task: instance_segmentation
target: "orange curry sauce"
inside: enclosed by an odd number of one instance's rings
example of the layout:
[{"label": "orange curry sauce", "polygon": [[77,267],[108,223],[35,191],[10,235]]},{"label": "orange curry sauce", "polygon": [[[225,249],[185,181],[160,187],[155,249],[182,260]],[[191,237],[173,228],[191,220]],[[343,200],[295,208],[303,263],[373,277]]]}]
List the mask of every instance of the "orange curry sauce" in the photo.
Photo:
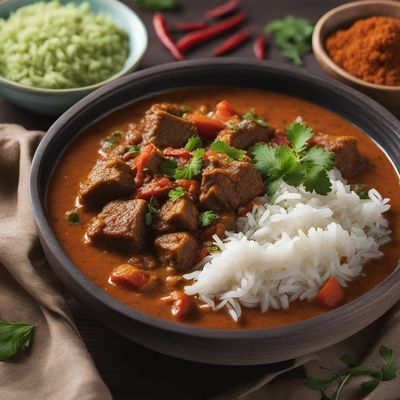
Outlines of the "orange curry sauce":
[{"label": "orange curry sauce", "polygon": [[[175,102],[188,105],[193,109],[203,104],[213,108],[217,102],[223,99],[229,100],[238,112],[244,113],[252,107],[256,109],[259,116],[269,121],[271,125],[280,128],[286,128],[299,115],[317,132],[321,132],[331,135],[350,135],[357,138],[359,151],[369,161],[369,167],[354,181],[362,181],[370,187],[375,187],[383,196],[391,199],[391,210],[385,214],[389,220],[392,231],[392,241],[381,248],[386,256],[371,262],[363,268],[365,275],[357,277],[345,290],[345,303],[350,301],[365,293],[385,279],[395,268],[400,257],[400,218],[393,217],[400,214],[399,178],[392,165],[383,152],[364,134],[354,126],[335,114],[309,102],[288,96],[260,90],[237,88],[212,88],[184,90],[159,95],[129,106],[110,115],[92,125],[74,140],[63,154],[50,182],[47,205],[49,218],[56,235],[66,253],[79,269],[104,290],[122,302],[141,311],[163,319],[174,320],[170,310],[170,304],[159,299],[175,288],[162,286],[156,292],[140,293],[128,288],[117,286],[108,282],[109,275],[114,267],[127,261],[127,257],[83,243],[86,225],[95,213],[79,211],[80,224],[70,224],[66,218],[66,211],[73,209],[80,183],[89,173],[96,161],[101,140],[116,130],[127,130],[130,122],[138,121],[152,104],[158,102]],[[229,329],[277,327],[313,317],[326,311],[307,301],[296,301],[291,303],[289,311],[272,310],[262,315],[258,309],[244,309],[240,323],[235,323],[224,309],[218,312],[206,312],[196,311],[191,319],[183,322],[196,326]]]}]

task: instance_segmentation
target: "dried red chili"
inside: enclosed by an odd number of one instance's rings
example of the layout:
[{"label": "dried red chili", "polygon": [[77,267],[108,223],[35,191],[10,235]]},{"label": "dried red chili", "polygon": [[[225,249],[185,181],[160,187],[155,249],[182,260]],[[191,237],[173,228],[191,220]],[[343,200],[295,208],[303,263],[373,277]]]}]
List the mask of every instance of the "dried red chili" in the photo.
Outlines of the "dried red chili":
[{"label": "dried red chili", "polygon": [[265,37],[264,35],[259,35],[256,39],[253,45],[253,50],[254,54],[257,59],[264,59],[265,57],[266,38]]},{"label": "dried red chili", "polygon": [[238,0],[230,0],[225,3],[219,6],[210,9],[205,12],[205,16],[208,18],[218,18],[223,16],[231,12],[237,8],[240,4]]},{"label": "dried red chili", "polygon": [[187,21],[178,21],[174,22],[174,28],[180,31],[187,32],[195,31],[201,29],[206,28],[209,24],[205,21],[199,20],[201,21],[195,21],[191,22]]},{"label": "dried red chili", "polygon": [[153,15],[153,25],[157,36],[161,42],[170,52],[176,60],[183,60],[184,58],[182,54],[175,43],[172,39],[168,30],[164,16],[158,12]]},{"label": "dried red chili", "polygon": [[177,42],[177,46],[180,52],[184,52],[192,48],[197,45],[226,32],[234,28],[244,21],[246,15],[243,11],[234,16],[203,29],[196,31],[190,33],[184,36]]},{"label": "dried red chili", "polygon": [[215,56],[219,56],[227,53],[231,51],[239,46],[244,42],[249,39],[251,35],[251,31],[247,29],[238,32],[233,35],[223,42],[220,46],[216,47],[213,51],[213,55]]}]

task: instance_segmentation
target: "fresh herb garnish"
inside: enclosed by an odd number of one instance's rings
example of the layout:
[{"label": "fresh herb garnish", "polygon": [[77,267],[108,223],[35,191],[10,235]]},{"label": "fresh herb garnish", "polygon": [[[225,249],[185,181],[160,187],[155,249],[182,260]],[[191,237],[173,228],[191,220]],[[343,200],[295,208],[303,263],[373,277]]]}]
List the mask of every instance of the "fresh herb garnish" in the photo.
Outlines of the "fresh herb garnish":
[{"label": "fresh herb garnish", "polygon": [[195,136],[190,137],[187,142],[185,146],[185,149],[189,151],[192,151],[196,149],[204,147],[201,139],[198,135],[193,135]]},{"label": "fresh herb garnish", "polygon": [[145,214],[145,222],[147,226],[150,226],[153,220],[153,216],[159,213],[160,211],[160,207],[158,202],[156,198],[152,196],[149,201],[147,206],[148,210]]},{"label": "fresh herb garnish", "polygon": [[365,200],[369,199],[369,189],[370,189],[367,185],[362,182],[357,182],[356,184],[352,185],[352,190],[357,193],[360,199]]},{"label": "fresh herb garnish", "polygon": [[127,151],[129,153],[139,153],[140,151],[140,147],[136,145],[129,147]]},{"label": "fresh herb garnish", "polygon": [[74,210],[72,211],[70,211],[66,212],[68,222],[72,223],[73,224],[78,224],[80,221],[78,213]]},{"label": "fresh herb garnish", "polygon": [[114,148],[119,142],[119,138],[124,134],[122,131],[115,131],[110,135],[105,138],[102,142],[102,148],[105,150],[110,150]]},{"label": "fresh herb garnish", "polygon": [[228,124],[226,126],[229,130],[234,131],[236,129],[236,125]]},{"label": "fresh herb garnish", "polygon": [[[383,366],[380,370],[376,370],[360,365],[359,361],[349,356],[345,355],[340,358],[347,366],[349,368],[343,372],[330,371],[330,369],[321,367],[321,368],[330,372],[332,374],[328,378],[322,379],[308,376],[305,382],[306,386],[312,389],[320,392],[322,400],[339,400],[342,391],[344,387],[352,377],[363,376],[368,376],[373,379],[370,379],[360,384],[362,389],[366,393],[370,393],[383,381],[388,381],[394,379],[399,366],[393,359],[393,351],[382,345],[379,349],[379,354],[383,361]],[[328,396],[328,390],[332,384],[335,384],[335,389]]]},{"label": "fresh herb garnish", "polygon": [[206,151],[202,148],[195,150],[192,158],[188,165],[185,167],[180,167],[175,170],[174,177],[176,179],[191,179],[195,176],[201,173],[202,167],[202,157]]},{"label": "fresh herb garnish", "polygon": [[177,0],[135,0],[136,3],[140,6],[153,10],[167,10],[175,8],[177,5]]},{"label": "fresh herb garnish", "polygon": [[368,191],[362,191],[358,193],[359,198],[363,200],[365,200],[369,199],[369,196]]},{"label": "fresh herb garnish", "polygon": [[215,151],[220,153],[224,153],[234,160],[242,160],[246,153],[246,151],[244,150],[240,150],[230,146],[230,145],[225,142],[221,141],[216,141],[211,144],[211,149]]},{"label": "fresh herb garnish", "polygon": [[267,127],[267,122],[259,118],[256,113],[254,108],[252,108],[247,112],[243,115],[243,117],[244,119],[251,120],[260,126]]},{"label": "fresh herb garnish", "polygon": [[212,223],[217,219],[219,218],[219,216],[216,212],[209,210],[210,211],[201,212],[199,215],[199,220],[198,218],[199,226],[202,227],[206,227]]},{"label": "fresh herb garnish", "polygon": [[301,66],[303,63],[301,57],[301,55],[310,51],[311,49],[311,39],[314,27],[312,23],[306,19],[293,17],[294,16],[287,16],[282,19],[277,19],[270,22],[265,26],[265,31],[273,36],[276,44],[282,53],[283,56],[290,60],[293,64]]},{"label": "fresh herb garnish", "polygon": [[252,153],[255,167],[266,179],[267,194],[272,197],[278,188],[282,180],[293,186],[298,186],[303,183],[306,190],[310,192],[314,191],[318,194],[325,195],[330,192],[331,184],[327,171],[333,168],[333,163],[334,153],[325,150],[321,148],[313,147],[307,149],[308,143],[313,135],[313,130],[302,123],[295,122],[286,129],[286,137],[291,147],[287,146],[278,146],[274,147],[267,144],[260,143],[253,146]]},{"label": "fresh herb garnish", "polygon": [[174,201],[178,200],[179,198],[184,196],[186,192],[184,188],[180,187],[177,187],[169,191],[168,195],[171,200]]},{"label": "fresh herb garnish", "polygon": [[20,350],[26,350],[30,346],[33,328],[33,324],[21,323],[12,323],[5,321],[0,321],[0,361],[4,362],[8,361]]},{"label": "fresh herb garnish", "polygon": [[161,163],[159,167],[159,171],[160,173],[169,177],[173,177],[176,169],[177,169],[177,162],[175,158],[165,158]]},{"label": "fresh herb garnish", "polygon": [[190,109],[188,105],[183,105],[179,108],[181,109],[178,109],[173,112],[174,114],[175,115],[181,117],[186,113],[188,113]]}]

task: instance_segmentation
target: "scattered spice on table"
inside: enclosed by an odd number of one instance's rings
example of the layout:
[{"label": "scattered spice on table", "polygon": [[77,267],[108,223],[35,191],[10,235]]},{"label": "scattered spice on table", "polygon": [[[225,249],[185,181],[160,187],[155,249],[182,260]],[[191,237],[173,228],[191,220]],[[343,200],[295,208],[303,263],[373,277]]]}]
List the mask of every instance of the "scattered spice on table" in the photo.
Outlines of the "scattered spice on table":
[{"label": "scattered spice on table", "polygon": [[206,11],[204,15],[209,19],[218,18],[222,17],[232,12],[239,7],[240,4],[238,0],[228,0],[227,2],[219,6],[213,8]]},{"label": "scattered spice on table", "polygon": [[160,40],[163,45],[167,48],[176,60],[183,60],[184,58],[182,54],[172,39],[168,30],[164,16],[160,12],[156,12],[153,17],[153,23],[155,31],[157,36]]},{"label": "scattered spice on table", "polygon": [[247,15],[243,12],[240,12],[231,17],[221,21],[204,29],[199,30],[188,34],[182,37],[177,43],[177,47],[182,53],[212,38],[220,35],[238,26],[245,20]]},{"label": "scattered spice on table", "polygon": [[358,78],[371,83],[383,85],[394,86],[400,85],[400,19],[389,17],[376,16],[356,21],[350,28],[343,30],[339,30],[328,37],[325,44],[328,53],[334,62],[346,71]]},{"label": "scattered spice on table", "polygon": [[259,35],[254,42],[253,47],[253,52],[256,58],[259,59],[264,59],[265,57],[266,39],[265,35]]},{"label": "scattered spice on table", "polygon": [[304,64],[300,56],[311,51],[311,39],[314,27],[312,23],[306,19],[292,16],[287,16],[284,18],[270,21],[265,27],[265,31],[273,36],[275,44],[280,50],[283,56],[293,62],[293,64],[300,66]]},{"label": "scattered spice on table", "polygon": [[243,29],[230,37],[213,50],[213,55],[215,56],[219,56],[227,53],[238,47],[246,41],[251,37],[251,31],[248,29]]}]

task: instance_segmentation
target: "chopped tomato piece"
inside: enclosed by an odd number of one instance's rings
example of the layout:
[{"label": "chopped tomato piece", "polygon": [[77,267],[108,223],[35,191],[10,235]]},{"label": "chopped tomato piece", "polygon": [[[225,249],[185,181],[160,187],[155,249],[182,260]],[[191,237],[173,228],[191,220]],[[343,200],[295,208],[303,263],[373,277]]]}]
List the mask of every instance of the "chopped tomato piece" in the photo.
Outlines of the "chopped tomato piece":
[{"label": "chopped tomato piece", "polygon": [[157,179],[145,184],[136,190],[136,198],[145,199],[145,200],[149,199],[153,196],[158,196],[165,193],[174,188],[174,184],[167,178],[163,177],[164,178]]},{"label": "chopped tomato piece", "polygon": [[177,186],[183,187],[186,191],[190,194],[196,195],[200,193],[199,183],[195,180],[189,179],[178,179],[176,182]]},{"label": "chopped tomato piece", "polygon": [[183,148],[179,149],[171,148],[166,148],[163,152],[166,157],[171,157],[188,159],[192,158],[192,153],[189,151]]},{"label": "chopped tomato piece", "polygon": [[170,297],[173,302],[171,308],[171,312],[173,316],[179,319],[183,319],[187,317],[192,309],[194,305],[192,299],[181,290],[176,290],[170,293]]},{"label": "chopped tomato piece", "polygon": [[153,150],[156,150],[156,148],[153,144],[149,144],[143,151],[136,159],[135,165],[136,169],[136,174],[135,181],[138,186],[142,186],[145,177],[145,173],[144,169],[146,165],[146,163],[149,157]]},{"label": "chopped tomato piece", "polygon": [[342,300],[343,300],[344,296],[344,291],[338,282],[335,277],[331,276],[322,287],[317,294],[315,298],[315,302],[320,306],[326,308],[333,308],[339,305]]},{"label": "chopped tomato piece", "polygon": [[150,278],[150,274],[144,270],[136,268],[129,264],[121,264],[112,271],[110,278],[113,283],[118,284],[126,285],[138,290],[148,282]]},{"label": "chopped tomato piece", "polygon": [[194,124],[197,128],[199,136],[204,139],[214,139],[217,135],[218,132],[224,129],[225,125],[219,121],[211,118],[203,114],[195,112],[187,116]]},{"label": "chopped tomato piece", "polygon": [[214,115],[216,120],[217,120],[224,123],[228,121],[228,120],[232,118],[232,116],[236,115],[237,113],[232,106],[227,100],[221,100],[216,106],[216,111]]},{"label": "chopped tomato piece", "polygon": [[203,247],[199,249],[196,254],[196,263],[198,263],[204,258],[211,253],[207,247]]}]

